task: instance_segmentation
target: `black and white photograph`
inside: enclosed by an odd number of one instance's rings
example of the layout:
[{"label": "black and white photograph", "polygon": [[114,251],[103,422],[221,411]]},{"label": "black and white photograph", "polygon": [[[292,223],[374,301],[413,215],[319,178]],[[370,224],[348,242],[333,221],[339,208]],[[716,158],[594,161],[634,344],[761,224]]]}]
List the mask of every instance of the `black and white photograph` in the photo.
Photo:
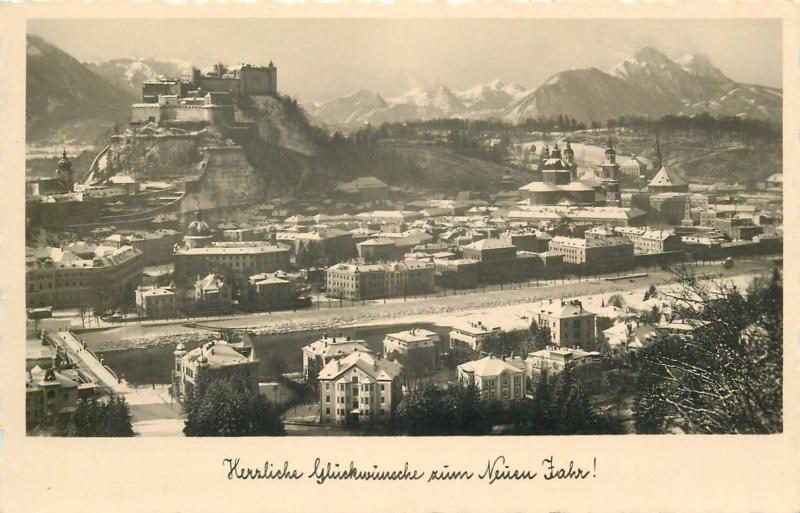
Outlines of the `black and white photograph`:
[{"label": "black and white photograph", "polygon": [[144,437],[500,437],[588,435],[775,435],[784,433],[783,246],[784,26],[778,18],[535,18],[403,19],[381,18],[41,18],[27,19],[24,93],[25,423],[26,438]]}]

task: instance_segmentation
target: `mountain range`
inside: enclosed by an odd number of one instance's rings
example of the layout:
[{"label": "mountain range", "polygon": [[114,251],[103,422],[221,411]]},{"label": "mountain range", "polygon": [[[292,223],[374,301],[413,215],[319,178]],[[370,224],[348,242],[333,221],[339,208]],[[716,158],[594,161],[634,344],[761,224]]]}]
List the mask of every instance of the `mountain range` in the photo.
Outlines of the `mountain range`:
[{"label": "mountain range", "polygon": [[703,55],[689,55],[673,60],[653,48],[646,46],[607,72],[595,68],[573,69],[555,73],[531,91],[519,85],[498,80],[463,91],[454,91],[440,83],[414,89],[395,98],[385,100],[378,92],[362,90],[318,104],[303,105],[313,120],[330,127],[353,128],[368,123],[375,125],[389,121],[396,122],[451,117],[471,119],[495,119],[518,123],[526,119],[565,115],[583,123],[601,122],[622,116],[646,116],[657,117],[669,114],[691,115],[706,112],[715,115],[731,115],[780,121],[782,114],[782,91],[776,88],[739,83],[728,77]]},{"label": "mountain range", "polygon": [[37,36],[29,35],[27,39],[26,122],[26,139],[28,143],[67,143],[75,141],[90,142],[116,122],[124,122],[129,118],[130,106],[135,100],[134,96],[110,83],[68,54]]},{"label": "mountain range", "polygon": [[172,78],[179,77],[189,78],[191,70],[191,64],[185,61],[175,60],[163,61],[147,58],[121,58],[97,63],[86,63],[87,68],[120,89],[136,97],[141,97],[143,83],[161,76]]},{"label": "mountain range", "polygon": [[[651,48],[643,48],[608,72],[594,68],[566,70],[553,75],[531,91],[518,84],[496,80],[464,90],[454,90],[439,82],[415,88],[399,96],[387,99],[378,92],[364,89],[324,102],[301,104],[312,122],[333,129],[353,129],[368,123],[377,126],[383,123],[440,118],[495,119],[516,123],[531,118],[565,115],[585,123],[632,115],[661,116],[668,114],[694,114],[706,111],[714,115],[734,115],[780,121],[782,113],[782,90],[775,88],[739,83],[728,77],[703,56],[692,55],[673,60]],[[124,123],[129,119],[130,105],[140,98],[142,83],[158,76],[185,77],[190,65],[183,61],[121,58],[99,63],[83,63],[37,36],[29,35],[27,41],[27,140],[29,144],[48,144],[75,141],[90,142],[116,122]]]},{"label": "mountain range", "polygon": [[508,106],[524,96],[527,91],[524,87],[517,84],[496,80],[462,91],[453,91],[444,84],[436,83],[417,87],[397,97],[384,99],[378,92],[360,89],[346,95],[318,104],[308,104],[303,105],[312,120],[333,128],[356,128],[366,123],[377,125],[387,122],[455,117],[477,119],[497,117]]}]

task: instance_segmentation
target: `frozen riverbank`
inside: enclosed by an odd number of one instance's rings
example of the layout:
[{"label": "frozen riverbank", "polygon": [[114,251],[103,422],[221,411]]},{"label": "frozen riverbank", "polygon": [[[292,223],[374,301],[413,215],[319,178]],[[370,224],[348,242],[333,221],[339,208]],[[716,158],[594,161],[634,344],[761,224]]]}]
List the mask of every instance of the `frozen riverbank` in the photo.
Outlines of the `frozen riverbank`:
[{"label": "frozen riverbank", "polygon": [[[176,324],[158,325],[131,325],[84,333],[79,336],[97,352],[178,344],[182,340],[202,341],[214,339],[217,329],[245,329],[259,335],[269,335],[308,331],[393,324],[427,323],[450,326],[460,318],[479,315],[488,316],[499,326],[514,327],[525,322],[523,318],[535,302],[551,298],[582,298],[590,304],[595,299],[615,293],[628,293],[631,298],[653,284],[662,286],[670,282],[670,274],[659,270],[646,276],[610,282],[602,280],[561,283],[538,287],[534,286],[498,291],[403,301],[396,299],[382,303],[277,313],[205,322],[201,325]],[[702,268],[703,273],[725,274],[729,279],[734,278],[737,282],[746,283],[753,275],[765,270],[764,264],[754,262],[745,269],[725,270],[718,266]]]}]

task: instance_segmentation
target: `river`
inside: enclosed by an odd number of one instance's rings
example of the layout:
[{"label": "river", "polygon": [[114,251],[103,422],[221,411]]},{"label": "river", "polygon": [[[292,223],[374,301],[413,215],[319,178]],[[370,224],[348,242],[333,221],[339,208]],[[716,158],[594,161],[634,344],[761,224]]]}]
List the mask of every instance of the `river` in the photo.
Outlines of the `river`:
[{"label": "river", "polygon": [[[113,369],[118,376],[122,377],[132,384],[169,383],[171,370],[174,362],[173,357],[174,345],[111,351],[106,352],[103,356],[105,363]],[[275,364],[273,359],[278,358],[283,362],[286,372],[298,372],[302,370],[302,353],[301,348],[322,337],[323,330],[283,334],[263,335],[254,337],[255,356],[260,360],[262,375]],[[340,335],[365,340],[370,348],[378,354],[382,352],[382,343],[386,333],[403,331],[414,327],[428,329],[439,334],[441,339],[440,350],[444,350],[447,344],[450,328],[428,324],[398,324],[357,328],[347,328],[326,331],[329,336]],[[190,343],[187,349],[191,350],[198,345]]]}]

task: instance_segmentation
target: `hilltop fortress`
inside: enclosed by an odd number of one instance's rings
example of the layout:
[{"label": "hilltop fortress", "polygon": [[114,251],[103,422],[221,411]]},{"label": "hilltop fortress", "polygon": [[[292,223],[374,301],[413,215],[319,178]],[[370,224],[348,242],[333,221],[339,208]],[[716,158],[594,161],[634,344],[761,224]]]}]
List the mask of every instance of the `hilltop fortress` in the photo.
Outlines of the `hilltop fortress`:
[{"label": "hilltop fortress", "polygon": [[255,66],[244,64],[229,68],[221,63],[216,64],[211,72],[203,74],[196,68],[192,68],[190,80],[160,78],[145,82],[142,86],[142,102],[131,106],[131,123],[135,125],[148,123],[167,124],[201,123],[217,126],[232,126],[235,122],[234,102],[244,97],[277,94],[277,68],[271,61],[268,66]]}]

